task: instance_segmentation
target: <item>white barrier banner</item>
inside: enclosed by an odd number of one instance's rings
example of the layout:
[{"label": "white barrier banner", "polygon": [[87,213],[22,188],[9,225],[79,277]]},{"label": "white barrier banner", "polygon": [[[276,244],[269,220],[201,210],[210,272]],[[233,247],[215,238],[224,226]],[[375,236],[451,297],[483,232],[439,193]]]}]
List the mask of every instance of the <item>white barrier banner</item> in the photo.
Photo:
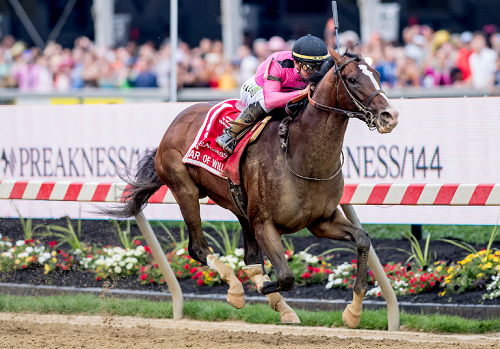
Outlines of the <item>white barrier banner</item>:
[{"label": "white barrier banner", "polygon": [[[157,147],[167,127],[178,114],[193,103],[162,103],[158,104],[42,106],[0,106],[0,179],[30,179],[80,181],[120,181],[114,170],[115,165],[133,171],[137,159],[146,149]],[[500,179],[499,151],[500,147],[500,98],[487,98],[433,99],[393,100],[393,104],[400,111],[399,124],[392,133],[384,135],[369,131],[365,124],[358,120],[350,120],[344,143],[345,162],[343,172],[346,183],[498,183]],[[500,208],[490,207],[391,207],[357,206],[356,210],[363,223],[484,224],[495,224]],[[24,216],[47,218],[68,215],[72,217],[97,218],[89,204],[70,203],[17,201],[0,201],[1,217],[17,217],[16,205]],[[182,219],[176,205],[149,205],[145,213],[150,219]],[[231,213],[215,206],[202,206],[203,220],[235,220]]]}]

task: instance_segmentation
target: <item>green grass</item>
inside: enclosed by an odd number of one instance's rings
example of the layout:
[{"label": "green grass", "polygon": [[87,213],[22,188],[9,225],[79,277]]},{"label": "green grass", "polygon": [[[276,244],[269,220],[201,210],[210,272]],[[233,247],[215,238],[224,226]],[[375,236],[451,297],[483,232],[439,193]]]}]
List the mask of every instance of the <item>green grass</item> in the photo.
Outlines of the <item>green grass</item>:
[{"label": "green grass", "polygon": [[[74,314],[99,315],[113,314],[119,316],[134,316],[146,318],[172,318],[172,304],[168,302],[155,302],[142,300],[101,298],[90,295],[47,297],[28,297],[0,295],[0,312],[30,312],[42,314],[48,314],[52,313],[69,315]],[[249,323],[272,324],[280,324],[279,315],[267,305],[246,305],[243,309],[237,310],[224,302],[206,301],[185,302],[184,311],[186,318],[207,321],[241,320]],[[422,330],[428,332],[457,333],[483,333],[500,331],[500,319],[482,320],[472,320],[442,315],[420,315],[401,313],[401,324],[407,330]],[[312,311],[297,310],[298,315],[302,322],[302,326],[310,326],[339,327],[343,325],[340,311],[327,312],[323,311],[312,312]],[[359,328],[381,330],[387,329],[387,313],[384,309],[375,311],[364,311]]]},{"label": "green grass", "polygon": [[[475,243],[488,243],[491,234],[495,226],[492,226],[450,225],[422,225],[422,238],[425,239],[431,232],[431,240],[434,240],[447,237],[460,239],[466,242]],[[363,228],[369,233],[372,238],[379,239],[401,239],[402,233],[411,231],[411,225],[394,225],[372,224],[363,224]],[[500,236],[497,236],[496,241],[500,241]]]}]

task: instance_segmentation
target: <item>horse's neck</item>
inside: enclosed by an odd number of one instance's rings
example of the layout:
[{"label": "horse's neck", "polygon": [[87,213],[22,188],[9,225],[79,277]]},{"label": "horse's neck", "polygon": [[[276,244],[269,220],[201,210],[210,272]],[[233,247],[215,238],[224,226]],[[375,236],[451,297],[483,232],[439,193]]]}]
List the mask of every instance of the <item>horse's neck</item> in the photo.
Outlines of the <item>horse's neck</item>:
[{"label": "horse's neck", "polygon": [[[296,166],[304,171],[302,175],[320,178],[325,178],[333,174],[339,168],[344,135],[348,124],[348,118],[343,115],[324,111],[318,109],[309,104],[305,110],[292,125],[290,140],[290,153],[289,162]],[[336,106],[335,80],[332,69],[323,79],[314,94],[314,100],[318,103],[332,107]]]}]

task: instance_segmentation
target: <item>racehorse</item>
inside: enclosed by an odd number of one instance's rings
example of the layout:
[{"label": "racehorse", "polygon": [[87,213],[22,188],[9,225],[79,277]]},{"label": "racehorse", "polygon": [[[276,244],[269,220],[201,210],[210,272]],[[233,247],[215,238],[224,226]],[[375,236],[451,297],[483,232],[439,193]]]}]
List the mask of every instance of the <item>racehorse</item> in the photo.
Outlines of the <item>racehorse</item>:
[{"label": "racehorse", "polygon": [[[189,148],[213,103],[196,104],[187,108],[177,116],[166,131],[158,148],[141,157],[135,177],[128,180],[129,187],[124,207],[107,210],[110,215],[131,217],[142,211],[148,200],[161,186],[166,185],[174,195],[189,231],[189,253],[192,258],[217,271],[229,286],[227,301],[235,307],[240,309],[245,303],[242,285],[236,277],[233,269],[218,260],[212,253],[202,231],[199,198],[208,197],[237,216],[244,233],[244,271],[258,287],[259,292],[268,296],[271,307],[281,313],[281,322],[294,323],[301,322],[278,292],[291,290],[294,285],[294,275],[287,262],[281,241],[281,235],[294,233],[306,227],[315,237],[354,242],[358,251],[357,272],[353,290],[353,301],[344,309],[343,320],[347,326],[354,328],[359,324],[363,298],[367,290],[367,264],[370,241],[369,235],[346,219],[338,207],[344,189],[341,155],[344,135],[350,118],[357,118],[365,121],[370,129],[377,129],[379,133],[390,133],[398,122],[398,113],[381,89],[379,75],[361,56],[346,52],[342,56],[329,47],[330,58],[323,65],[321,69],[310,77],[314,87],[314,93],[308,95],[308,102],[290,125],[286,151],[281,150],[278,134],[279,121],[270,121],[255,142],[248,146],[241,163],[241,187],[247,202],[247,219],[234,203],[226,179],[216,176],[199,167],[184,164],[181,160]],[[263,272],[263,250],[276,272],[277,281],[273,282]]]}]

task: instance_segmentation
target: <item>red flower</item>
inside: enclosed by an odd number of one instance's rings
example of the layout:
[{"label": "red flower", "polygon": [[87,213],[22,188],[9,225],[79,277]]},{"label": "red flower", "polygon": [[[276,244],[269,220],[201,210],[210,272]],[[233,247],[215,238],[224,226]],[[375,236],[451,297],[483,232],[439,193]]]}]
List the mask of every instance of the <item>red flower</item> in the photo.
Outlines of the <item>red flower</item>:
[{"label": "red flower", "polygon": [[101,279],[101,277],[99,276],[98,277],[97,276],[95,280],[97,281],[100,281]]},{"label": "red flower", "polygon": [[302,274],[302,278],[305,279],[307,279],[311,277],[311,275],[307,272],[306,272]]},{"label": "red flower", "polygon": [[190,269],[189,272],[189,273],[193,274],[194,273],[198,270],[197,267],[194,267]]},{"label": "red flower", "polygon": [[351,278],[354,279],[355,279],[356,275],[352,275]]},{"label": "red flower", "polygon": [[162,282],[165,282],[165,280],[163,279],[159,280]]},{"label": "red flower", "polygon": [[414,293],[416,291],[414,289],[410,289],[409,291],[410,293]]},{"label": "red flower", "polygon": [[155,264],[154,266],[157,270],[158,268],[158,264]]},{"label": "red flower", "polygon": [[144,246],[145,250],[147,253],[151,254],[151,250],[150,250],[149,246]]},{"label": "red flower", "polygon": [[189,264],[185,264],[184,267],[185,270],[189,270],[190,269],[190,265]]},{"label": "red flower", "polygon": [[198,279],[197,281],[197,285],[199,286],[203,286],[204,282],[202,279]]},{"label": "red flower", "polygon": [[209,274],[210,277],[212,277],[216,274],[214,272],[210,271]]},{"label": "red flower", "polygon": [[353,260],[355,259],[351,260],[352,265],[353,264],[357,264],[357,260]]},{"label": "red flower", "polygon": [[348,279],[347,278],[343,280],[343,283],[348,283]]},{"label": "red flower", "polygon": [[136,240],[133,241],[133,245],[134,244],[138,246],[141,245],[141,241],[140,241],[136,239]]},{"label": "red flower", "polygon": [[420,287],[423,288],[426,286],[423,284],[421,284]]},{"label": "red flower", "polygon": [[48,245],[52,248],[54,248],[55,245],[57,245],[57,241],[55,239],[54,241],[48,242]]},{"label": "red flower", "polygon": [[22,265],[22,268],[25,269],[26,267],[26,265]]},{"label": "red flower", "polygon": [[154,279],[152,277],[150,280],[150,283],[153,283],[154,281]]},{"label": "red flower", "polygon": [[141,273],[144,273],[145,272],[145,268],[143,265],[140,270]]},{"label": "red flower", "polygon": [[145,280],[147,279],[148,275],[146,274],[142,274],[140,277],[140,279],[144,281]]},{"label": "red flower", "polygon": [[434,286],[435,284],[435,282],[430,282],[430,286]]},{"label": "red flower", "polygon": [[93,258],[93,256],[92,255],[88,255],[87,258]]}]

